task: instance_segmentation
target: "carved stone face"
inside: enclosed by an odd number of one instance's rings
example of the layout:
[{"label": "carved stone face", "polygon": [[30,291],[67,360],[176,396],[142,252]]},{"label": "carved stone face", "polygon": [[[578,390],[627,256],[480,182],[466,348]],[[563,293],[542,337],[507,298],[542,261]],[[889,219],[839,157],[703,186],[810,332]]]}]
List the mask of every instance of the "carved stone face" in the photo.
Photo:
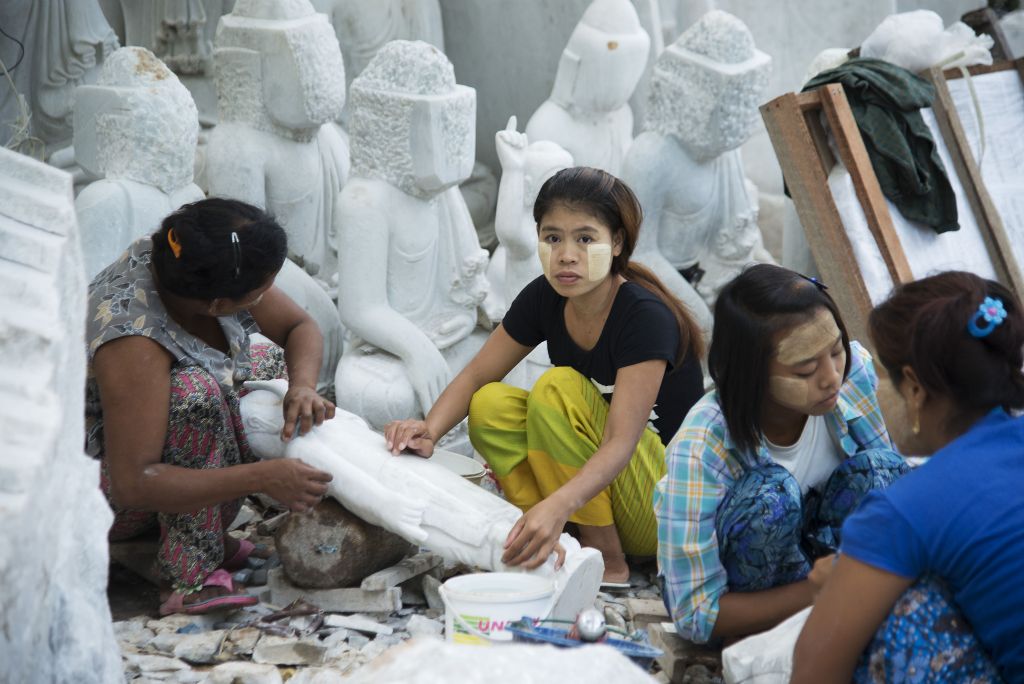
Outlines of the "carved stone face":
[{"label": "carved stone face", "polygon": [[77,87],[75,95],[74,122],[74,140],[76,160],[84,169],[96,175],[114,179],[121,178],[155,186],[168,193],[192,181],[195,149],[198,135],[198,114],[190,93],[167,67],[149,51],[140,47],[126,47],[118,50],[105,61],[96,85]]},{"label": "carved stone face", "polygon": [[567,109],[575,109],[585,112],[611,112],[625,105],[633,93],[646,65],[650,46],[650,38],[641,26],[635,10],[629,0],[596,0],[588,8],[580,22],[575,28],[561,57],[551,99]]},{"label": "carved stone face", "polygon": [[383,180],[414,196],[431,197],[467,179],[471,175],[475,154],[475,90],[456,84],[451,64],[438,49],[422,41],[393,41],[383,47],[351,86],[351,113],[349,127],[353,175]]},{"label": "carved stone face", "polygon": [[[259,95],[263,108],[275,124],[286,129],[309,129],[339,117],[345,103],[345,85],[344,66],[336,36],[325,15],[317,14],[307,0],[291,0],[276,6],[272,0],[252,0],[237,3],[232,13],[222,17],[217,31],[215,57],[219,95],[222,110],[255,107],[256,103],[247,101]],[[257,81],[247,88],[233,80],[248,80]]]},{"label": "carved stone face", "polygon": [[714,10],[707,13],[659,56],[653,72],[646,129],[673,136],[698,160],[710,159],[739,146],[749,137],[757,120],[759,101],[770,76],[771,58],[755,48],[749,30],[740,20],[722,11]]}]

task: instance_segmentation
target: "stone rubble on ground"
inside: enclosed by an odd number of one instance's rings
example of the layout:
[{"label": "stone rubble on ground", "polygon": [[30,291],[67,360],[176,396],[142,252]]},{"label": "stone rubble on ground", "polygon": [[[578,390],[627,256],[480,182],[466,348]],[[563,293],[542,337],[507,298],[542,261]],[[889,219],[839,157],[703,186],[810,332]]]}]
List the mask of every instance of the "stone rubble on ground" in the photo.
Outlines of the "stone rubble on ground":
[{"label": "stone rubble on ground", "polygon": [[[249,564],[271,569],[268,588],[262,590],[263,603],[227,613],[192,616],[179,614],[156,619],[142,615],[114,623],[113,631],[121,650],[126,681],[136,684],[149,682],[223,684],[332,684],[358,677],[367,664],[387,658],[390,652],[408,641],[436,641],[444,638],[444,608],[437,590],[445,578],[471,570],[458,564],[436,565],[430,554],[421,554],[405,560],[401,570],[385,569],[370,584],[376,589],[299,589],[287,581],[276,554]],[[609,625],[629,634],[638,629],[658,630],[668,619],[655,579],[656,570],[651,562],[633,570],[629,588],[600,592],[595,606],[603,612]],[[703,652],[695,662],[680,666],[680,654],[674,651],[655,667],[669,670],[663,680],[670,681],[671,674],[703,675],[696,680],[708,684],[720,684],[721,680]],[[232,535],[273,546],[273,540],[257,531],[263,522],[258,514]],[[339,591],[351,593],[351,610],[343,611],[331,606],[340,596]],[[406,577],[410,565],[428,569],[418,576]],[[269,519],[281,519],[272,508],[262,513]],[[398,587],[379,588],[401,580]],[[379,601],[386,592],[391,600]],[[667,635],[660,633],[655,638],[665,640]],[[332,601],[317,602],[324,596]]]}]

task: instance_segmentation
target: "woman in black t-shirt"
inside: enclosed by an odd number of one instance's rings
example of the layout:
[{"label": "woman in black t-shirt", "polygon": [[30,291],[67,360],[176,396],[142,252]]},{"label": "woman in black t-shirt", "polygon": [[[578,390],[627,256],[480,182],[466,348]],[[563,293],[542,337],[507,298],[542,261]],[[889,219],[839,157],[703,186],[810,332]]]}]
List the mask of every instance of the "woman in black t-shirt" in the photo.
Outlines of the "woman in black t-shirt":
[{"label": "woman in black t-shirt", "polygon": [[[558,537],[567,521],[577,523],[582,543],[603,552],[606,582],[626,582],[630,573],[623,554],[654,555],[658,538],[651,500],[655,483],[665,475],[665,444],[702,392],[702,334],[691,315],[648,269],[628,261],[638,238],[643,213],[632,191],[616,177],[598,169],[579,167],[562,170],[543,184],[533,210],[539,233],[538,252],[544,273],[522,291],[483,348],[443,392],[424,420],[394,421],[386,427],[385,437],[394,454],[404,449],[429,457],[437,440],[468,414],[472,444],[490,465],[509,500],[525,511],[508,536],[503,563],[537,568],[556,549]],[[499,382],[537,345],[546,341],[553,366],[528,392]]]}]

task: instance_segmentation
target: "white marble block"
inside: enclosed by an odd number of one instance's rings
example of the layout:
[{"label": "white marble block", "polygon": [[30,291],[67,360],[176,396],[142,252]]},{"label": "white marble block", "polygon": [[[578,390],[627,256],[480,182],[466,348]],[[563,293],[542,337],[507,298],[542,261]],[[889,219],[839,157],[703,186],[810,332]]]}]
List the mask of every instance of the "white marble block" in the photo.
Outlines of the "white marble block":
[{"label": "white marble block", "polygon": [[345,76],[341,52],[333,30],[324,15],[316,13],[308,0],[238,0],[232,12],[222,17],[215,38],[214,63],[221,123],[210,132],[206,153],[207,182],[210,195],[235,198],[260,206],[275,216],[288,234],[290,255],[311,274],[329,284],[336,271],[336,255],[332,233],[334,201],[348,174],[348,150],[344,134],[335,123],[345,103]]},{"label": "white marble block", "polygon": [[629,0],[594,0],[575,28],[560,58],[551,97],[530,117],[525,133],[534,141],[546,140],[558,143],[570,153],[577,165],[596,167],[618,176],[624,158],[633,139],[634,119],[629,101],[647,65],[651,41]]},{"label": "white marble block", "polygon": [[135,240],[156,230],[163,218],[184,204],[202,199],[204,194],[193,182],[193,167],[199,127],[196,107],[189,92],[166,66],[149,51],[140,47],[124,47],[112,54],[105,62],[96,85],[84,85],[76,89],[74,120],[74,146],[76,162],[90,175],[102,179],[85,186],[75,201],[82,241],[86,276],[88,281],[114,260]]},{"label": "white marble block", "polygon": [[0,661],[5,682],[113,682],[124,678],[106,595],[108,560],[107,532],[113,517],[99,488],[99,466],[84,454],[85,312],[86,287],[73,204],[71,175],[0,148],[0,386],[0,581]]},{"label": "white marble block", "polygon": [[645,131],[633,142],[622,177],[635,190],[646,215],[634,259],[653,269],[695,312],[702,323],[711,316],[706,306],[702,308],[693,301],[692,289],[677,272],[698,265],[706,272],[696,286],[705,303],[712,305],[720,288],[752,260],[772,261],[763,246],[757,223],[757,190],[746,181],[738,147],[748,139],[758,119],[758,102],[770,75],[771,58],[755,48],[750,32],[742,22],[728,13],[714,10],[706,14],[661,54],[655,66]]},{"label": "white marble block", "polygon": [[340,195],[336,216],[339,250],[339,314],[353,338],[339,365],[335,381],[339,406],[363,417],[380,430],[389,420],[425,414],[452,377],[482,347],[488,325],[481,306],[487,293],[485,271],[489,257],[480,247],[466,204],[456,185],[470,176],[474,158],[475,91],[456,84],[451,64],[436,47],[420,41],[394,41],[384,46],[350,88],[352,177]]}]

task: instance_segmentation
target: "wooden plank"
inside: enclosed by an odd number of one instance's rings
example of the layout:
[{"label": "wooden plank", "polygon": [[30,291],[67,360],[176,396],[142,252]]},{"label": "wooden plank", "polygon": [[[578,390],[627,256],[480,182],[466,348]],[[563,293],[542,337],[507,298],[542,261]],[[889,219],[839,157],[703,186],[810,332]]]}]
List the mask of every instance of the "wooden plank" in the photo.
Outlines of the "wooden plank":
[{"label": "wooden plank", "polygon": [[1014,251],[1000,214],[986,187],[980,168],[977,163],[947,85],[945,72],[933,67],[925,76],[935,87],[936,96],[932,107],[942,135],[977,221],[983,240],[995,266],[998,277],[1020,296],[1024,296],[1024,274],[1014,256]]},{"label": "wooden plank", "polygon": [[760,110],[792,197],[813,256],[824,280],[830,287],[829,292],[836,301],[851,336],[869,345],[867,317],[872,305],[849,240],[829,187],[827,173],[823,168],[797,95],[788,92],[763,105]]},{"label": "wooden plank", "polygon": [[363,579],[359,587],[365,591],[380,591],[395,586],[412,578],[425,573],[441,564],[444,560],[436,553],[423,552],[402,560],[397,564],[372,574]]},{"label": "wooden plank", "polygon": [[[1024,58],[1020,58],[1010,61],[997,61],[990,65],[979,64],[966,67],[966,72],[972,76],[977,76],[1009,70],[1017,70],[1019,73],[1024,66]],[[963,78],[963,72],[958,68],[946,68],[943,72],[944,77],[948,79]]]},{"label": "wooden plank", "polygon": [[875,239],[893,282],[897,284],[913,281],[913,274],[893,224],[884,195],[873,170],[872,164],[842,86],[838,84],[829,84],[820,88],[823,108],[833,134],[840,157],[852,180],[855,192],[862,207],[870,230]]},{"label": "wooden plank", "polygon": [[681,684],[692,681],[705,681],[709,675],[713,677],[722,677],[721,649],[696,644],[681,638],[673,631],[666,629],[666,624],[656,623],[648,626],[648,635],[651,645],[661,650],[664,654],[656,659],[671,684]]}]

